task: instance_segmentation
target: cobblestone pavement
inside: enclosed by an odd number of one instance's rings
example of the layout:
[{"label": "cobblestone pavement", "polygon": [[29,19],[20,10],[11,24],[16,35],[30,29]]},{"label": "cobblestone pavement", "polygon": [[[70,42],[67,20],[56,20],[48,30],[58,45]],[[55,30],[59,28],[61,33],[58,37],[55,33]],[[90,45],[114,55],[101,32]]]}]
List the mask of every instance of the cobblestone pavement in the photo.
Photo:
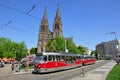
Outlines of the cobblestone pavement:
[{"label": "cobblestone pavement", "polygon": [[14,73],[11,69],[11,64],[5,64],[5,67],[0,68],[0,77],[3,76],[10,75]]},{"label": "cobblestone pavement", "polygon": [[5,64],[5,67],[0,68],[0,77],[10,76],[13,75],[26,73],[31,73],[33,69],[28,71],[22,70],[20,72],[16,72],[17,69],[15,67],[14,70],[12,70],[11,65],[13,64]]}]

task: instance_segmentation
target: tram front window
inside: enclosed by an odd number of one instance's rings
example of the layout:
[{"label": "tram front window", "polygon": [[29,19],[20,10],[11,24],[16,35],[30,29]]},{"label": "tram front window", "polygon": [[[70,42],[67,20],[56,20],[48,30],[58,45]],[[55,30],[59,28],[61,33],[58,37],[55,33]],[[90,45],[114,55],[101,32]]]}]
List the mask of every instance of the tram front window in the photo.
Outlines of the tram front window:
[{"label": "tram front window", "polygon": [[35,63],[41,63],[47,61],[47,56],[36,56],[35,61]]}]

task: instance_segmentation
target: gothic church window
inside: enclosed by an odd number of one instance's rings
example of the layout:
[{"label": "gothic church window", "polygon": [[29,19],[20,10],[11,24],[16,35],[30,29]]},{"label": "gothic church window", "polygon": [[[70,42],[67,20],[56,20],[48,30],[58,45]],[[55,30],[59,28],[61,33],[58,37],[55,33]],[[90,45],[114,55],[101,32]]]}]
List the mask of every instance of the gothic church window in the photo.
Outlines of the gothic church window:
[{"label": "gothic church window", "polygon": [[45,28],[45,26],[41,26],[41,30],[44,31],[45,31],[46,26]]},{"label": "gothic church window", "polygon": [[59,23],[56,23],[55,25],[55,29],[59,30]]}]

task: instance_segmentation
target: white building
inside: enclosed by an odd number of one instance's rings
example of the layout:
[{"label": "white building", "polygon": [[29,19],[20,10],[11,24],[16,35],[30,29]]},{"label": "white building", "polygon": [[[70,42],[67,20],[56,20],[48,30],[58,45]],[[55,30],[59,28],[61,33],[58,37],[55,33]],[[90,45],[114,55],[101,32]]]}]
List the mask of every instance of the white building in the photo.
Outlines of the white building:
[{"label": "white building", "polygon": [[103,42],[101,43],[96,46],[96,50],[98,51],[100,57],[102,58],[106,57],[110,57],[115,58],[116,55],[119,54],[120,54],[120,40],[111,40],[113,41]]}]

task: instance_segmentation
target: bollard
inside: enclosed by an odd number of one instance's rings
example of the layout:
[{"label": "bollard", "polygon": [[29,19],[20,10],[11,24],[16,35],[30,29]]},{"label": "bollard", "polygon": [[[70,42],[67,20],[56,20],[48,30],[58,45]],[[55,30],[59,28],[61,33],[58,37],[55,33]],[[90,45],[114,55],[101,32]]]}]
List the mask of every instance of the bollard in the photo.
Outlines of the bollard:
[{"label": "bollard", "polygon": [[84,69],[83,67],[82,70],[83,78],[85,76]]}]

